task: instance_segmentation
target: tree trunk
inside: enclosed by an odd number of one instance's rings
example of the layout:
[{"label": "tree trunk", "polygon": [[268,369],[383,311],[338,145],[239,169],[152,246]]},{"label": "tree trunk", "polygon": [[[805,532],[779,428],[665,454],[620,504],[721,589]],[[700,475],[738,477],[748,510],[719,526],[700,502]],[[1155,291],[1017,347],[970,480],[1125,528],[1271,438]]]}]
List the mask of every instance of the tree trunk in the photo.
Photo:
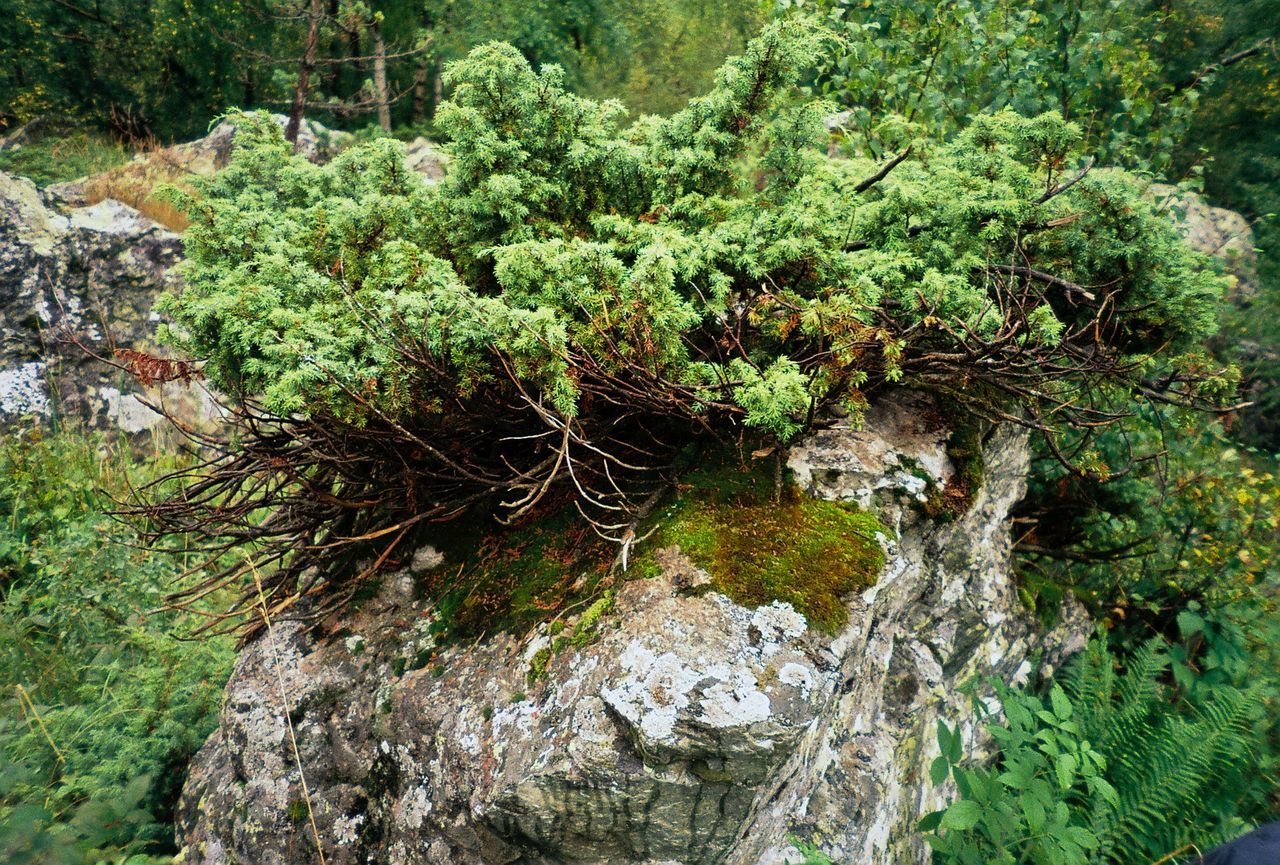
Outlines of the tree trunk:
[{"label": "tree trunk", "polygon": [[373,46],[373,75],[374,85],[377,102],[377,113],[379,126],[384,133],[391,133],[391,119],[387,77],[386,45],[381,32],[380,22],[375,21],[370,27]]},{"label": "tree trunk", "polygon": [[285,133],[286,140],[296,143],[305,107],[306,99],[308,93],[311,74],[315,66],[316,49],[320,25],[324,15],[323,0],[311,0],[308,21],[308,29],[304,49],[300,63],[298,80],[295,88],[288,122]]},{"label": "tree trunk", "polygon": [[[323,75],[323,86],[326,93],[335,95],[341,92],[341,77],[345,64],[334,63],[327,66]],[[329,52],[332,57],[341,57],[343,47],[340,28],[329,41]],[[339,0],[329,0],[326,16],[333,21],[337,21],[339,17]],[[358,56],[358,52],[348,52],[353,56]]]},{"label": "tree trunk", "polygon": [[426,117],[427,85],[430,60],[429,56],[423,55],[418,61],[415,68],[413,83],[412,114],[412,122],[416,124],[421,123]]},{"label": "tree trunk", "polygon": [[435,111],[443,100],[442,62],[437,59],[434,69],[432,111],[432,117],[434,117]]},{"label": "tree trunk", "polygon": [[242,80],[243,88],[243,94],[242,105],[247,109],[253,108],[257,101],[257,97],[256,80],[251,70],[245,70]]}]

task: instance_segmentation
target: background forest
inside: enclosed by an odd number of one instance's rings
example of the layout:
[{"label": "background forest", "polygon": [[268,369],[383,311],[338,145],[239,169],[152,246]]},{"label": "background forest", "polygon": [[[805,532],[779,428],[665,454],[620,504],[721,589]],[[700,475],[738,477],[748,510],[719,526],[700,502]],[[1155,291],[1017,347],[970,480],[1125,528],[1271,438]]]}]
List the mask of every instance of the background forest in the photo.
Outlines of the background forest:
[{"label": "background forest", "polygon": [[[1008,109],[1030,119],[1051,111],[1080,128],[1079,150],[1103,166],[1186,187],[1249,218],[1257,246],[1257,286],[1228,291],[1213,335],[1169,294],[1168,332],[1195,335],[1202,364],[1215,370],[1216,410],[1195,410],[1131,390],[1123,419],[1101,430],[1067,427],[1041,439],[1031,489],[1014,525],[1023,600],[1048,622],[1067,593],[1079,598],[1102,624],[1094,643],[1067,671],[1025,690],[1001,690],[1004,714],[992,724],[1001,752],[995,765],[975,765],[944,726],[933,781],[955,778],[961,798],[922,825],[941,863],[1175,862],[1280,815],[1280,559],[1280,474],[1280,47],[1280,0],[875,0],[761,3],[736,0],[572,0],[563,3],[462,0],[0,0],[0,136],[22,130],[23,146],[0,149],[0,169],[47,184],[104,171],[167,143],[199,137],[233,108],[270,110],[355,132],[358,139],[466,136],[441,107],[458,96],[451,73],[478,44],[507,41],[535,71],[557,64],[569,95],[620,101],[625,117],[672,116],[717,84],[717,70],[765,27],[816,19],[825,35],[780,98],[779,116],[814,96],[826,101],[830,152],[879,163],[904,152],[957,154],[974,141],[974,118]],[[185,765],[213,726],[235,645],[229,636],[188,639],[199,618],[182,610],[151,614],[190,560],[153,554],[109,514],[114,499],[182,464],[165,448],[141,457],[130,443],[67,425],[5,434],[0,462],[0,860],[17,863],[171,862],[173,812]],[[794,431],[765,404],[758,413],[780,447]],[[217,250],[218,225],[209,222],[190,248]],[[238,174],[208,195],[235,202]],[[992,136],[1033,135],[994,123]],[[764,403],[783,389],[761,378]]]}]

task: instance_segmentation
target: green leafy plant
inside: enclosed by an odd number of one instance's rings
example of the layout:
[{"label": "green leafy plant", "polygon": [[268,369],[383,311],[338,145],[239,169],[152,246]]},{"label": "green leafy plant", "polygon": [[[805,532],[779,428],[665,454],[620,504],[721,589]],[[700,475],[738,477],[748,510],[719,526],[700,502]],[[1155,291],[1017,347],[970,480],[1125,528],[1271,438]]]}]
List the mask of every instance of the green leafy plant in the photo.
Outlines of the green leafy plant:
[{"label": "green leafy plant", "polygon": [[[1093,150],[1110,163],[1160,171],[1170,166],[1178,146],[1190,130],[1202,95],[1226,69],[1251,58],[1264,64],[1268,46],[1265,27],[1239,26],[1251,18],[1223,4],[1184,0],[1163,3],[1116,0],[953,0],[941,4],[920,0],[882,4],[797,0],[786,5],[830,20],[844,41],[842,50],[823,57],[815,77],[816,89],[847,108],[843,125],[851,147],[878,152],[913,134],[949,136],[959,131],[973,114],[1009,108],[1028,115],[1054,110],[1085,128]],[[1275,16],[1265,3],[1253,3],[1253,18]]]},{"label": "green leafy plant", "polygon": [[1104,862],[1144,864],[1210,847],[1241,829],[1237,811],[1251,747],[1252,719],[1260,709],[1259,694],[1222,685],[1193,699],[1178,699],[1161,680],[1170,658],[1163,642],[1153,639],[1123,659],[1124,671],[1102,641],[1097,639],[1049,689],[1047,702],[1028,690],[996,687],[1003,718],[987,726],[999,752],[991,767],[965,760],[959,732],[939,723],[938,740],[941,753],[930,770],[935,785],[952,778],[961,798],[922,821],[937,862],[1069,865]]},{"label": "green leafy plant", "polygon": [[149,468],[133,462],[126,443],[82,434],[33,431],[8,436],[0,448],[0,768],[0,860],[17,863],[143,862],[146,854],[173,849],[167,826],[181,784],[182,768],[214,725],[222,684],[230,668],[231,648],[226,641],[186,642],[179,639],[191,620],[173,613],[155,614],[180,563],[151,556],[131,544],[135,539],[106,514],[105,490],[120,495],[128,485],[174,465],[171,458]]},{"label": "green leafy plant", "polygon": [[[921,159],[905,153],[886,163],[829,159],[821,152],[821,104],[780,105],[827,37],[809,24],[776,22],[720,71],[716,88],[671,117],[619,126],[621,107],[573,96],[555,66],[536,71],[510,46],[484,45],[449,70],[454,99],[440,108],[436,125],[450,138],[450,175],[433,187],[405,168],[395,141],[369,142],[320,167],[294,156],[273,122],[246,115],[231,166],[178,200],[190,214],[184,289],[165,303],[175,346],[197,358],[234,405],[237,433],[169,505],[143,509],[162,539],[192,529],[249,546],[275,600],[290,605],[364,555],[342,538],[379,542],[372,559],[384,562],[412,528],[481,507],[516,520],[555,487],[567,487],[603,534],[624,543],[643,500],[668,481],[676,451],[691,439],[748,436],[767,448],[783,448],[830,403],[861,404],[866,389],[896,381],[959,395],[975,412],[1045,426],[1110,416],[1092,401],[1110,387],[1153,387],[1151,375],[1210,331],[1222,284],[1141,198],[1139,186],[1114,171],[1090,174],[1075,155],[1081,130],[1053,115],[980,117],[951,144]],[[1179,399],[1200,400],[1199,373],[1167,376]],[[339,605],[360,572],[330,596]]]}]

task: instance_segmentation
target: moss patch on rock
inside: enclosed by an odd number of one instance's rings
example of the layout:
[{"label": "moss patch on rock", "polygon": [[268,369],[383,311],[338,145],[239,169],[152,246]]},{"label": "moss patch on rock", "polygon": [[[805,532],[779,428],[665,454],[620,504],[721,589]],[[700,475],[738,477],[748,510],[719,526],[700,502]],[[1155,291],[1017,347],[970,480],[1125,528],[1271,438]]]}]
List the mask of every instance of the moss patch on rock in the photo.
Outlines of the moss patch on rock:
[{"label": "moss patch on rock", "polygon": [[433,571],[420,587],[424,595],[434,601],[438,614],[433,630],[441,643],[474,639],[482,634],[503,631],[521,632],[551,618],[575,603],[584,605],[601,593],[601,584],[617,552],[616,546],[600,539],[568,502],[550,502],[512,527],[497,526],[490,520],[447,524],[431,541],[444,553],[447,564]]},{"label": "moss patch on rock", "polygon": [[[660,525],[649,544],[650,551],[674,544],[712,576],[711,588],[746,606],[757,606],[777,600],[789,602],[820,630],[834,633],[848,618],[844,600],[852,592],[871,586],[885,565],[885,553],[876,535],[889,533],[875,516],[849,504],[808,498],[790,483],[784,484],[780,501],[773,501],[774,485],[771,470],[762,464],[746,469],[732,462],[697,470],[686,477],[679,498],[655,517]],[[640,571],[651,573],[656,567],[648,553]]]},{"label": "moss patch on rock", "polygon": [[[834,633],[846,619],[844,600],[850,593],[873,584],[884,565],[884,552],[876,535],[889,533],[875,516],[849,504],[807,498],[788,481],[776,503],[771,461],[744,466],[734,457],[715,456],[702,467],[686,473],[675,496],[648,521],[658,529],[637,552],[629,576],[654,576],[658,571],[653,551],[674,544],[712,576],[711,588],[748,607],[780,600],[789,602],[817,628]],[[571,646],[582,647],[600,635],[601,619],[611,611],[615,595],[608,588],[609,571],[618,551],[616,545],[601,540],[569,504],[550,502],[512,528],[479,521],[453,523],[429,538],[456,565],[439,567],[420,583],[420,592],[435,603],[438,615],[433,630],[439,643],[457,642],[500,631],[522,632],[550,619],[548,634],[553,638],[550,657]],[[576,611],[583,613],[569,633],[556,617]]]}]

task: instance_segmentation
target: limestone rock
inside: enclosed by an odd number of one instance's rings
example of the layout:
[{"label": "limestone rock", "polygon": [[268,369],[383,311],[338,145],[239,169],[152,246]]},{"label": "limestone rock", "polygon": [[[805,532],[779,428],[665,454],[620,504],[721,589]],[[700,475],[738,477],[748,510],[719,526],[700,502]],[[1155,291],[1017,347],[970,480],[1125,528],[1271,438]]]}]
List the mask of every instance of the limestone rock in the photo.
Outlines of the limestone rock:
[{"label": "limestone rock", "polygon": [[945,800],[927,781],[939,717],[959,726],[973,750],[986,742],[962,684],[988,676],[1011,682],[1027,677],[1036,650],[1052,665],[1082,646],[1091,626],[1078,608],[1067,608],[1059,628],[1044,634],[1018,602],[1010,569],[1009,509],[1023,494],[1029,455],[1024,434],[999,428],[986,444],[986,480],[966,513],[941,526],[909,509],[916,474],[901,471],[898,494],[878,479],[910,462],[942,484],[953,473],[945,453],[946,432],[926,403],[903,395],[871,410],[862,430],[840,424],[792,451],[792,467],[816,494],[844,497],[896,508],[900,535],[884,539],[889,561],[876,586],[848,599],[849,622],[837,635],[820,634],[784,602],[748,609],[717,593],[687,594],[680,583],[690,564],[677,550],[664,551],[661,576],[623,582],[594,642],[548,656],[549,634],[497,635],[465,647],[436,647],[430,635],[433,610],[401,587],[409,572],[383,580],[384,590],[327,640],[285,623],[245,648],[228,686],[220,725],[194,761],[177,817],[186,865],[311,863],[316,857],[285,717],[291,720],[326,860],[332,863],[455,863],[459,865],[586,863],[774,865],[801,860],[790,839],[813,842],[836,862],[925,863],[928,854],[913,825]]},{"label": "limestone rock", "polygon": [[1257,259],[1252,228],[1247,219],[1238,212],[1209,205],[1200,194],[1165,184],[1152,184],[1147,192],[1160,207],[1168,212],[1192,249],[1223,261],[1226,272],[1235,278],[1236,282],[1231,297],[1238,302],[1252,299],[1258,291]]},{"label": "limestone rock", "polygon": [[[25,417],[72,416],[94,426],[136,432],[155,426],[161,418],[133,398],[140,390],[128,376],[84,352],[110,357],[113,345],[147,349],[157,322],[151,312],[156,297],[173,283],[172,266],[182,257],[181,239],[120,202],[111,199],[67,212],[52,207],[29,180],[0,173],[0,422],[13,422]],[[190,417],[207,417],[211,405],[204,392],[172,385],[147,395],[152,401],[162,398]]]},{"label": "limestone rock", "polygon": [[882,400],[869,407],[861,427],[846,422],[816,432],[790,449],[788,465],[800,487],[810,494],[822,498],[855,503],[864,508],[875,508],[892,526],[912,517],[912,506],[926,502],[931,489],[945,488],[956,473],[945,451],[950,432],[937,408],[923,395],[902,393],[889,400]]}]

